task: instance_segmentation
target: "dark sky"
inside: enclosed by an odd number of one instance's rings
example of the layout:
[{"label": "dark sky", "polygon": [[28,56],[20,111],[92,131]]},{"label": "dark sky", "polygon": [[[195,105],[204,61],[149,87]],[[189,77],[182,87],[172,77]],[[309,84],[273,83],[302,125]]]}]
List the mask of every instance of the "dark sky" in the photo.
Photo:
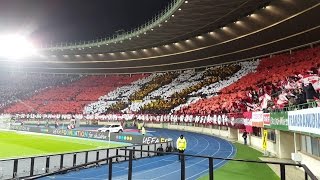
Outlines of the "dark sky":
[{"label": "dark sky", "polygon": [[138,26],[149,20],[156,14],[164,9],[172,0],[0,0],[0,34],[7,33],[13,33],[17,32],[22,33],[29,37],[37,43],[62,42],[78,40],[91,40],[110,35],[120,29],[129,30]]}]

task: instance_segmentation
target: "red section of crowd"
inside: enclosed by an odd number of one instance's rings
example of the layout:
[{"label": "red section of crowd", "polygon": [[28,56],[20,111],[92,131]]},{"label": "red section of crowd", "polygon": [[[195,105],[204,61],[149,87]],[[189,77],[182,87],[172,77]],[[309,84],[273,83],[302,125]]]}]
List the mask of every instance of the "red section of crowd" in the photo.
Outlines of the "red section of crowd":
[{"label": "red section of crowd", "polygon": [[[245,76],[238,81],[223,89],[221,91],[219,95],[208,99],[203,99],[181,110],[179,113],[188,114],[215,114],[233,112],[242,112],[256,110],[262,110],[266,108],[282,108],[290,104],[289,95],[293,97],[296,104],[302,103],[312,97],[312,99],[317,99],[317,93],[308,92],[308,87],[301,87],[301,81],[304,77],[312,75],[319,77],[320,73],[320,49],[319,47],[287,54],[277,55],[271,58],[262,59],[256,71]],[[293,82],[294,82],[290,89],[286,86]],[[281,99],[280,93],[284,95],[283,102]],[[264,103],[265,97],[268,98]],[[299,86],[295,85],[300,82]]]},{"label": "red section of crowd", "polygon": [[79,80],[72,83],[61,86],[55,87],[42,91],[28,99],[24,101],[19,102],[5,109],[5,113],[48,113],[71,114],[82,113],[83,109],[85,105],[94,101],[98,100],[99,97],[106,94],[111,91],[120,86],[126,85],[141,78],[145,77],[145,75],[141,75],[123,76],[92,76],[84,77]]}]

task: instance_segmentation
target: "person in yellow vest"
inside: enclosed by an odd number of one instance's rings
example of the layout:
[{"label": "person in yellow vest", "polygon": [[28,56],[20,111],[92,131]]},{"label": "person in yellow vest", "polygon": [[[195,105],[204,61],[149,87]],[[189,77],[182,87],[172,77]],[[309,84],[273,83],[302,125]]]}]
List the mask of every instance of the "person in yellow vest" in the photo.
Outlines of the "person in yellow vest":
[{"label": "person in yellow vest", "polygon": [[141,125],[138,121],[137,126],[138,130],[141,130]]},{"label": "person in yellow vest", "polygon": [[142,126],[141,130],[141,134],[144,135],[146,134],[146,131],[144,126]]},{"label": "person in yellow vest", "polygon": [[[179,135],[181,136],[177,139],[176,145],[179,153],[184,153],[185,150],[187,146],[187,142],[183,135]],[[181,158],[179,154],[179,156],[179,161]]]}]

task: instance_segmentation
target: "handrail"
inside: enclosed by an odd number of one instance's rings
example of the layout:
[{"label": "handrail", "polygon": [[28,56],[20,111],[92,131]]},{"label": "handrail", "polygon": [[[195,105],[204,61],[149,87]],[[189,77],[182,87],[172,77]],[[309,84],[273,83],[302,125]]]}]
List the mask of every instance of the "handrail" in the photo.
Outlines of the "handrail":
[{"label": "handrail", "polygon": [[104,161],[108,161],[108,162],[112,161],[113,158],[124,157],[130,157],[128,156],[120,155],[116,155],[114,156],[110,156],[112,157],[105,158],[95,161],[79,165],[68,168],[63,169],[55,171],[48,173],[43,174],[30,177],[24,178],[24,180],[31,180],[40,178],[52,175],[59,173],[63,173],[79,168],[84,167],[90,165],[97,164]]},{"label": "handrail", "polygon": [[[76,151],[61,153],[56,153],[43,155],[33,156],[20,157],[4,159],[0,159],[0,163],[2,161],[7,161],[16,160],[35,158],[45,157],[52,156],[56,156],[69,154],[86,153],[86,152],[99,151],[104,150],[117,149],[121,147],[108,148],[106,147],[104,148],[100,148],[88,150],[82,151]],[[120,148],[127,147],[132,147],[132,145],[130,146],[123,146]]]},{"label": "handrail", "polygon": [[317,178],[305,164],[301,164],[303,169],[305,170],[305,180],[306,178],[307,180],[309,175],[312,180],[317,180]]},{"label": "handrail", "polygon": [[290,105],[292,106],[285,107],[282,109],[273,109],[269,112],[285,112],[295,110],[300,110],[306,108],[311,108],[318,107],[317,102],[318,101],[312,101],[314,102],[310,102],[294,105]]},{"label": "handrail", "polygon": [[[126,151],[122,151],[121,149],[133,149],[138,148],[143,149],[145,146],[148,149],[156,148],[157,145],[172,146],[172,142],[173,141],[169,140],[165,142],[160,142],[148,144],[137,144],[135,145],[116,148],[104,149],[97,149],[90,151],[80,151],[77,153],[66,153],[42,156],[29,157],[30,166],[25,172],[29,173],[25,175],[18,174],[19,168],[20,160],[25,158],[20,158],[1,160],[5,162],[8,161],[12,161],[8,163],[13,163],[13,170],[14,171],[8,173],[13,173],[6,178],[16,178],[31,179],[35,179],[43,177],[61,173],[65,173],[73,170],[85,167],[96,164],[97,166],[101,162],[107,162],[104,164],[109,164],[109,171],[112,171],[112,164],[113,158],[117,158],[116,162],[126,161],[128,159],[132,162],[133,155],[129,152],[129,157]],[[45,166],[43,174],[39,174],[35,171],[37,171],[35,164],[36,160],[40,158],[45,158],[44,163],[45,161]],[[51,158],[56,156],[60,156],[59,164],[56,166],[60,169],[53,170],[55,169],[50,169]],[[77,158],[80,153],[84,153],[84,159],[86,159],[79,164]],[[145,157],[141,151],[141,156],[133,157],[138,159],[152,156],[154,156],[148,153]],[[94,159],[89,159],[89,153],[94,153],[95,155]],[[100,150],[106,150],[106,155],[100,154]],[[68,167],[65,167],[64,162],[67,162],[71,162],[73,165],[65,165]],[[73,159],[72,157],[71,161],[69,156],[64,156],[66,155],[72,155]],[[119,159],[116,157],[122,157],[125,159]],[[1,178],[1,171],[0,173],[0,180]],[[7,172],[4,174],[8,174]]]},{"label": "handrail", "polygon": [[116,35],[114,34],[108,37],[103,38],[99,39],[81,42],[81,41],[76,42],[72,43],[65,42],[63,43],[58,43],[54,45],[50,44],[50,45],[47,44],[43,46],[41,46],[40,50],[56,50],[84,48],[88,48],[92,46],[98,46],[111,43],[115,43],[120,42],[124,40],[132,38],[142,34],[150,30],[169,18],[182,4],[185,0],[173,0],[165,9],[154,17],[149,21],[139,27],[135,28],[123,33],[124,34]]},{"label": "handrail", "polygon": [[[278,162],[262,161],[249,160],[243,159],[225,158],[209,156],[205,155],[202,155],[186,154],[184,152],[184,156],[199,158],[212,158],[218,160],[235,161],[243,162],[260,163],[278,164],[282,164],[286,165],[302,167],[302,165],[301,164],[287,163]],[[170,155],[181,155],[181,153],[174,152],[170,152],[154,151],[145,150],[133,149],[122,149],[122,148],[119,150],[128,151],[134,151],[143,152],[156,153]]]},{"label": "handrail", "polygon": [[307,180],[309,178],[312,180],[318,180],[318,179],[310,170],[306,165],[298,163],[299,164],[291,163],[274,162],[264,161],[259,161],[242,159],[222,158],[210,156],[202,155],[198,155],[178,153],[173,152],[153,151],[148,150],[130,149],[120,149],[118,150],[129,151],[129,155],[128,156],[118,155],[106,158],[92,162],[60,170],[49,173],[44,174],[25,178],[27,180],[31,180],[39,178],[57,174],[66,172],[93,164],[97,164],[100,162],[108,160],[109,169],[108,176],[110,180],[112,179],[112,158],[123,157],[128,157],[129,164],[128,167],[128,179],[132,180],[132,162],[134,159],[134,152],[138,151],[139,152],[145,152],[157,154],[176,155],[181,157],[181,179],[185,179],[185,156],[189,157],[204,158],[209,160],[209,179],[212,180],[214,179],[213,160],[235,161],[242,162],[253,163],[268,164],[272,164],[279,165],[280,167],[280,176],[281,180],[285,180],[286,179],[285,174],[285,166],[294,166],[303,168],[305,171],[305,179]]},{"label": "handrail", "polygon": [[[162,154],[173,155],[182,156],[181,164],[181,168],[185,168],[185,156],[189,157],[204,158],[209,159],[209,171],[210,179],[213,179],[213,170],[211,166],[213,165],[213,161],[214,159],[218,160],[233,161],[244,162],[251,163],[270,164],[280,165],[280,176],[281,180],[285,180],[286,179],[285,174],[285,166],[291,166],[302,167],[305,171],[305,180],[307,180],[309,176],[312,180],[318,180],[318,179],[310,170],[305,164],[303,164],[297,163],[299,164],[291,163],[276,162],[264,161],[259,161],[242,159],[224,158],[210,156],[202,155],[198,155],[179,153],[168,152],[158,151],[140,150],[134,149],[119,149],[122,150],[131,152],[128,154],[131,154],[136,151],[141,152],[145,152],[158,154]],[[181,180],[183,176],[184,178],[185,169],[181,169]]]}]

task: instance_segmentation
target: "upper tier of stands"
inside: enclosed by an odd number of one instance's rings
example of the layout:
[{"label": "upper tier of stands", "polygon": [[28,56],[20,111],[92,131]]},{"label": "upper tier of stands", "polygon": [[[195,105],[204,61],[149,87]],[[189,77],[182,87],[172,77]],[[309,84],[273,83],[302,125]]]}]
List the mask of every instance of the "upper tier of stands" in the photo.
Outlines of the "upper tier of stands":
[{"label": "upper tier of stands", "polygon": [[281,109],[287,106],[313,101],[319,99],[320,81],[319,77],[320,71],[320,47],[297,51],[291,54],[281,54],[259,60],[243,62],[194,70],[149,74],[109,76],[73,76],[47,75],[37,76],[33,75],[19,76],[13,75],[0,78],[1,107],[6,106],[4,113],[52,113],[65,114],[70,113],[75,114],[82,113],[87,114],[132,113],[165,114],[169,113],[184,114],[198,114],[205,115],[210,114],[233,113],[262,110]]}]

